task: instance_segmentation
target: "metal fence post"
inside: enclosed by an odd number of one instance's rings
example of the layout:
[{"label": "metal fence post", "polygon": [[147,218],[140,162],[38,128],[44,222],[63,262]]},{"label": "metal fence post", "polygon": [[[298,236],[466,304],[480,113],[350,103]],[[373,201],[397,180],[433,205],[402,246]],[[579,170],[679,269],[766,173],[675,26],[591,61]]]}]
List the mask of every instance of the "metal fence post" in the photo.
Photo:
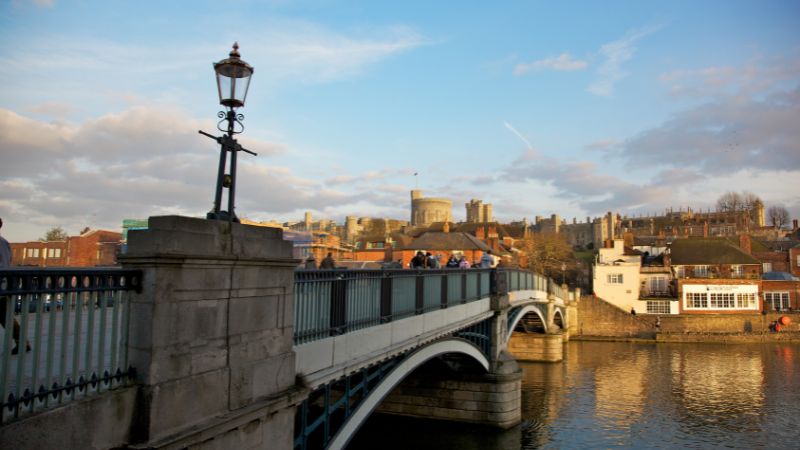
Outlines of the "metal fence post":
[{"label": "metal fence post", "polygon": [[448,304],[448,276],[445,271],[441,276],[441,308],[443,309],[447,308]]},{"label": "metal fence post", "polygon": [[387,323],[392,321],[392,285],[393,279],[390,272],[384,272],[381,280],[380,305],[380,309],[381,323]]},{"label": "metal fence post", "polygon": [[332,281],[331,294],[330,335],[333,336],[346,333],[346,295],[347,281],[343,275],[337,275],[335,279]]},{"label": "metal fence post", "polygon": [[466,303],[467,287],[467,274],[466,272],[462,272],[461,283],[461,302],[462,304]]},{"label": "metal fence post", "polygon": [[422,314],[424,311],[424,275],[420,270],[415,277],[416,284],[415,287],[415,314]]}]

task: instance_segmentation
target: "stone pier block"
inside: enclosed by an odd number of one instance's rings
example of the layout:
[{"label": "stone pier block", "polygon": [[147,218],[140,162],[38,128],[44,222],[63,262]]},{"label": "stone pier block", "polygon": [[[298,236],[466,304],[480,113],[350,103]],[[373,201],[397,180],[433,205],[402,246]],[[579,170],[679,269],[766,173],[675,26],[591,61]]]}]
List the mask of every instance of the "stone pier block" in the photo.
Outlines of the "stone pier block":
[{"label": "stone pier block", "polygon": [[562,334],[543,334],[514,332],[508,343],[508,351],[518,360],[523,361],[546,362],[558,362],[563,360],[563,343]]}]

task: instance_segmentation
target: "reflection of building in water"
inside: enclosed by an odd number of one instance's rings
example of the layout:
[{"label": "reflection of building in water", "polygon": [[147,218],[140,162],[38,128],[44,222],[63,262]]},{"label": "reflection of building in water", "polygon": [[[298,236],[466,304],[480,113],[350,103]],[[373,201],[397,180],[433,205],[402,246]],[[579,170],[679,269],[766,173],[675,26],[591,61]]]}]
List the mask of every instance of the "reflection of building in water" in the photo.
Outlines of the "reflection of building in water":
[{"label": "reflection of building in water", "polygon": [[759,351],[718,354],[703,348],[703,358],[676,351],[671,358],[671,371],[673,375],[673,392],[679,394],[678,402],[690,413],[705,421],[711,417],[717,417],[721,423],[734,418],[730,416],[761,409],[764,402],[764,366]]},{"label": "reflection of building in water", "polygon": [[594,373],[595,387],[595,418],[600,421],[613,423],[616,428],[629,428],[639,420],[642,414],[642,407],[645,403],[647,391],[646,386],[651,375],[648,370],[651,352],[635,352],[624,359],[613,359],[607,358],[603,364],[595,369]]}]

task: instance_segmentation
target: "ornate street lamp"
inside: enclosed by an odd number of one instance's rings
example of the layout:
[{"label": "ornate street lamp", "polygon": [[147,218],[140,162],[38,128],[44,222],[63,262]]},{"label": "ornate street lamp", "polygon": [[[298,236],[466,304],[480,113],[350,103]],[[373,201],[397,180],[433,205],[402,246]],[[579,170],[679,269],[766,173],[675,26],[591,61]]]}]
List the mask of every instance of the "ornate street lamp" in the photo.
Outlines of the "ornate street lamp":
[{"label": "ornate street lamp", "polygon": [[[254,68],[240,58],[238,43],[234,43],[228,58],[222,60],[214,64],[220,104],[228,109],[220,112],[216,115],[221,119],[217,125],[219,131],[227,133],[220,137],[216,137],[199,129],[199,133],[215,140],[221,145],[216,191],[213,210],[207,214],[207,219],[223,220],[235,222],[239,222],[234,210],[237,155],[240,150],[253,155],[257,154],[242,147],[232,136],[243,132],[244,128],[242,122],[244,115],[236,113],[237,108],[244,106],[249,87],[250,81]],[[223,191],[226,187],[228,191],[228,211],[221,210]],[[227,152],[231,153],[229,168],[229,173],[226,173],[227,159]]]}]

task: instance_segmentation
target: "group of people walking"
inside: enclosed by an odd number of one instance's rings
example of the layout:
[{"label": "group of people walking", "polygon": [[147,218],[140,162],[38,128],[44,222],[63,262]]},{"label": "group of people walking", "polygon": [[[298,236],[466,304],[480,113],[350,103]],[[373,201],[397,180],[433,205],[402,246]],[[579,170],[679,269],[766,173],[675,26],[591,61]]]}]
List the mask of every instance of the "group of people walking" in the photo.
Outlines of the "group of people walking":
[{"label": "group of people walking", "polygon": [[[496,267],[498,263],[498,259],[492,254],[491,250],[487,250],[483,255],[479,261],[475,264],[470,263],[463,254],[457,257],[454,253],[450,255],[444,267],[447,268],[461,268],[461,269],[473,267],[486,268],[492,268]],[[410,269],[442,268],[439,255],[433,255],[429,252],[425,253],[419,250],[409,264]]]},{"label": "group of people walking", "polygon": [[[414,269],[430,269],[449,268],[447,269],[459,268],[463,269],[472,267],[479,268],[493,268],[498,266],[499,258],[494,255],[491,250],[486,250],[478,262],[472,263],[462,253],[461,255],[451,254],[443,267],[440,255],[434,255],[429,252],[418,251],[409,264],[409,268]],[[330,251],[318,266],[316,260],[313,254],[307,258],[304,267],[306,269],[336,269],[336,264]],[[402,268],[402,261],[398,260],[396,264],[398,268]]]}]

